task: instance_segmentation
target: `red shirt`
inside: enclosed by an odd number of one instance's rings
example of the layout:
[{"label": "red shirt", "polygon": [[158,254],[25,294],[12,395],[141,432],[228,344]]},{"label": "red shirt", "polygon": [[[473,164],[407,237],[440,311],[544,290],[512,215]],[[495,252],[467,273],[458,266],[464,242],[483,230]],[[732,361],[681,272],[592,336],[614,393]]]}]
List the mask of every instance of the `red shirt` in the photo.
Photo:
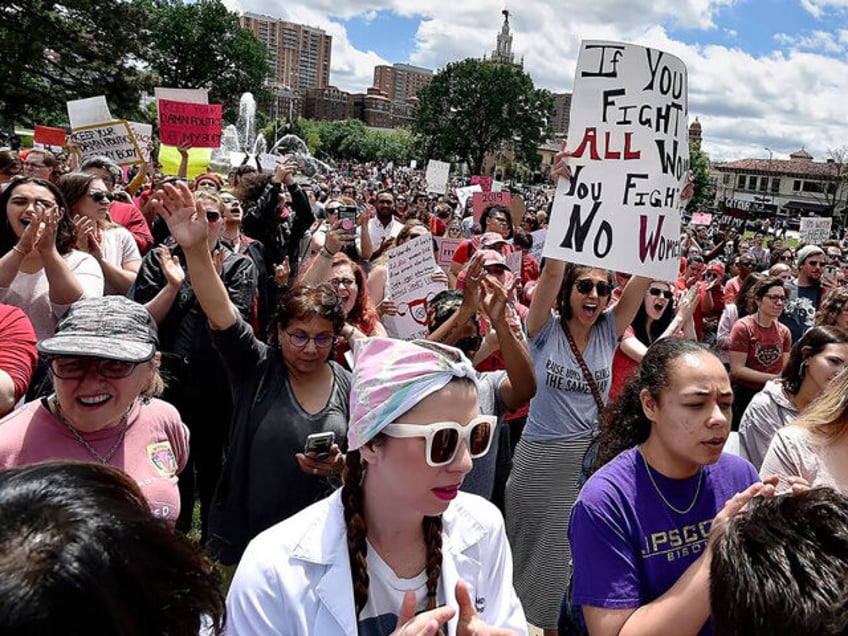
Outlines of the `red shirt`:
[{"label": "red shirt", "polygon": [[15,306],[0,304],[0,369],[10,376],[14,385],[14,393],[16,402],[27,392],[38,357],[36,346],[36,337],[31,323],[24,311]]}]

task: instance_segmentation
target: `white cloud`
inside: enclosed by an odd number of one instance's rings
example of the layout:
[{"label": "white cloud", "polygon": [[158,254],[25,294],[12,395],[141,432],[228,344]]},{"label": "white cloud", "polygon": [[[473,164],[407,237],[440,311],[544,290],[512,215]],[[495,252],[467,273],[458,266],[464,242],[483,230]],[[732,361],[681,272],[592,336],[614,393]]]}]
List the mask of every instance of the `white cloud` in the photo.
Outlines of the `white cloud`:
[{"label": "white cloud", "polygon": [[816,18],[820,18],[829,10],[843,10],[848,8],[848,0],[801,0],[801,6]]},{"label": "white cloud", "polygon": [[[848,143],[843,106],[848,89],[848,64],[843,53],[848,42],[848,29],[832,33],[822,30],[804,34],[775,34],[776,51],[755,56],[742,49],[747,34],[725,29],[719,32],[732,39],[734,44],[701,46],[687,44],[671,39],[662,24],[705,30],[719,30],[719,12],[736,0],[597,0],[577,5],[553,0],[525,0],[520,4],[510,3],[515,57],[524,57],[525,67],[537,85],[557,92],[571,89],[580,39],[617,39],[655,46],[681,57],[689,68],[690,118],[699,117],[704,129],[704,147],[716,160],[767,156],[766,145],[782,157],[803,146],[821,160],[829,148]],[[409,62],[436,70],[453,60],[490,54],[502,22],[501,3],[490,0],[466,0],[461,3],[446,3],[441,0],[359,0],[355,3],[335,0],[291,0],[283,4],[271,4],[271,0],[227,0],[241,4],[239,8],[321,27],[334,35],[331,82],[344,90],[362,91],[372,83],[374,65],[408,60],[384,60],[372,50],[358,50],[349,43],[342,20],[388,11],[421,20]],[[848,0],[801,0],[819,11],[848,6]]]}]

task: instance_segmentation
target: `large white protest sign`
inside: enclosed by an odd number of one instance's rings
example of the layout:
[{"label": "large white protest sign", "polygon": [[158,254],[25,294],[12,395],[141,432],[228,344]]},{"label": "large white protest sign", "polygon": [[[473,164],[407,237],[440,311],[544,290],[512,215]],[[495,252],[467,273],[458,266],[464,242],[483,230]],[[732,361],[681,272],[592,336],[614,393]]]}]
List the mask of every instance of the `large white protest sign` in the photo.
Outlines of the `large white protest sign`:
[{"label": "large white protest sign", "polygon": [[427,191],[430,192],[444,194],[446,190],[450,168],[450,164],[445,162],[434,160],[429,160],[426,171]]},{"label": "large white protest sign", "polygon": [[141,152],[143,160],[149,162],[152,148],[153,135],[152,126],[153,125],[128,121],[128,124],[135,138]]},{"label": "large white protest sign", "polygon": [[808,244],[819,244],[829,239],[832,225],[832,217],[807,217],[800,219],[799,240]]},{"label": "large white protest sign", "polygon": [[432,247],[432,238],[429,233],[404,243],[388,251],[388,279],[387,284],[390,291],[390,297],[397,309],[397,316],[385,315],[383,321],[389,336],[407,340],[426,337],[428,320],[427,303],[437,293],[445,289],[445,284],[432,281],[435,265]]},{"label": "large white protest sign", "polygon": [[73,129],[71,137],[78,147],[79,153],[83,159],[90,156],[104,156],[113,160],[119,165],[129,165],[143,162],[142,153],[129,125],[125,120],[117,120]]},{"label": "large white protest sign", "polygon": [[69,101],[66,104],[71,128],[79,128],[113,120],[105,96],[101,96]]},{"label": "large white protest sign", "polygon": [[631,44],[601,41],[583,41],[580,48],[572,102],[569,144],[573,154],[569,161],[572,179],[559,179],[543,254],[547,257],[668,280],[676,279],[680,252],[680,209],[686,205],[680,195],[689,178],[687,71],[682,61],[668,53]]},{"label": "large white protest sign", "polygon": [[154,87],[154,95],[157,100],[161,99],[178,102],[185,102],[201,104],[208,104],[208,91],[205,89],[185,89],[161,87]]},{"label": "large white protest sign", "polygon": [[456,188],[455,192],[459,203],[460,209],[464,210],[468,199],[472,197],[475,192],[482,192],[482,187],[478,184],[469,186]]}]

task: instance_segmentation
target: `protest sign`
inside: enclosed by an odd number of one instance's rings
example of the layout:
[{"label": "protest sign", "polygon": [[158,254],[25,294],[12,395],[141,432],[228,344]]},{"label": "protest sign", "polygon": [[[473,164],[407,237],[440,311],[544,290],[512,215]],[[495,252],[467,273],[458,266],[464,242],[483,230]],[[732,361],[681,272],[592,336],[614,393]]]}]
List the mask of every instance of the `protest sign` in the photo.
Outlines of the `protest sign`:
[{"label": "protest sign", "polygon": [[740,234],[744,233],[744,228],[748,213],[746,210],[729,207],[725,207],[722,211],[719,221],[719,229],[722,233],[732,229],[735,230]]},{"label": "protest sign", "polygon": [[78,153],[83,159],[92,156],[104,156],[112,160],[119,165],[129,165],[143,163],[142,153],[128,123],[122,119],[73,129],[70,139],[78,145]]},{"label": "protest sign", "polygon": [[266,173],[274,173],[275,170],[278,163],[282,163],[282,158],[276,155],[267,153],[263,153],[258,156],[258,160],[263,172]]},{"label": "protest sign", "polygon": [[832,217],[806,217],[800,219],[799,240],[808,244],[819,244],[829,239],[832,225]]},{"label": "protest sign", "polygon": [[410,163],[410,169],[414,170],[415,169],[417,168],[417,161],[415,160],[411,160]]},{"label": "protest sign", "polygon": [[220,147],[222,106],[218,104],[209,105],[196,103],[177,102],[160,98],[158,105],[160,132],[160,140],[165,144],[177,146],[183,143],[190,143],[193,147],[212,148]]},{"label": "protest sign", "polygon": [[33,139],[35,143],[39,143],[47,146],[64,147],[66,142],[66,133],[65,129],[36,125],[34,131],[34,135]]},{"label": "protest sign", "polygon": [[492,183],[491,187],[491,191],[495,192],[499,192],[502,191],[503,187],[503,182],[495,180],[493,180]]},{"label": "protest sign", "polygon": [[445,289],[445,284],[433,282],[432,277],[435,267],[432,246],[432,238],[429,233],[404,243],[388,251],[388,277],[387,282],[391,298],[398,310],[395,316],[385,315],[383,321],[389,336],[407,340],[426,337],[428,320],[427,303],[436,293]]},{"label": "protest sign", "polygon": [[105,96],[101,96],[69,101],[66,103],[71,129],[80,128],[114,120],[109,110]]},{"label": "protest sign", "polygon": [[543,229],[530,232],[533,239],[533,246],[529,251],[531,256],[539,263],[541,262],[543,249],[546,239],[547,233],[547,229]]},{"label": "protest sign", "polygon": [[585,265],[671,280],[677,277],[680,249],[680,213],[687,202],[680,197],[689,177],[687,69],[681,60],[665,52],[625,43],[584,40],[580,48],[574,85],[569,134],[571,180],[559,178],[543,256]]},{"label": "protest sign", "polygon": [[133,122],[127,122],[135,137],[141,151],[142,157],[145,162],[149,161],[152,148],[153,138],[152,125],[148,124]]},{"label": "protest sign", "polygon": [[[186,178],[193,179],[199,175],[207,172],[211,157],[212,149],[204,148],[190,148],[188,155],[188,164]],[[168,175],[177,175],[182,158],[177,148],[173,146],[163,145],[159,145],[158,160],[162,167],[162,173]]]},{"label": "protest sign", "polygon": [[691,220],[692,224],[696,225],[705,226],[709,226],[712,221],[712,214],[703,212],[693,212]]},{"label": "protest sign", "polygon": [[161,99],[180,102],[185,102],[203,104],[208,104],[208,91],[205,89],[182,89],[162,87],[154,87],[154,95],[157,101]]},{"label": "protest sign", "polygon": [[519,227],[526,211],[526,204],[521,196],[511,197],[510,204],[510,213],[514,227]]},{"label": "protest sign", "polygon": [[431,192],[445,194],[451,164],[435,160],[429,160],[426,172],[427,192]]},{"label": "protest sign", "polygon": [[472,194],[473,208],[473,213],[475,222],[479,222],[482,212],[488,207],[494,205],[510,206],[510,192],[499,192],[485,191]]},{"label": "protest sign", "polygon": [[492,190],[493,178],[484,176],[472,176],[470,181],[471,185],[480,185],[483,192],[491,192]]},{"label": "protest sign", "polygon": [[513,274],[517,276],[521,276],[522,256],[522,252],[517,250],[505,256],[506,263],[508,267]]},{"label": "protest sign", "polygon": [[463,239],[458,238],[434,237],[439,247],[438,265],[447,273],[449,270],[453,256],[459,246],[463,241]]},{"label": "protest sign", "polygon": [[478,184],[459,188],[455,188],[455,192],[459,203],[460,209],[464,209],[468,199],[476,192],[482,192],[482,187]]}]

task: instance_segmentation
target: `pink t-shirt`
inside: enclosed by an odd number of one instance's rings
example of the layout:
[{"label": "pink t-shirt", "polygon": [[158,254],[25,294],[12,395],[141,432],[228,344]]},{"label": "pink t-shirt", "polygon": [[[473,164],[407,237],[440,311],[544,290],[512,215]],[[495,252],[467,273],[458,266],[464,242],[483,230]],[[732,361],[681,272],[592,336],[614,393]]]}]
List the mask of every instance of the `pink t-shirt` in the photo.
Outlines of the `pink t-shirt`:
[{"label": "pink t-shirt", "polygon": [[[175,524],[180,508],[177,474],[184,468],[188,458],[189,431],[172,405],[154,398],[144,406],[139,400],[132,409],[124,441],[112,457],[108,464],[123,471],[135,480],[149,503],[154,515]],[[98,461],[38,399],[29,403],[0,421],[0,470],[51,460]],[[106,455],[114,444],[121,428],[115,427],[93,433],[81,433],[83,438],[101,455]]]}]

